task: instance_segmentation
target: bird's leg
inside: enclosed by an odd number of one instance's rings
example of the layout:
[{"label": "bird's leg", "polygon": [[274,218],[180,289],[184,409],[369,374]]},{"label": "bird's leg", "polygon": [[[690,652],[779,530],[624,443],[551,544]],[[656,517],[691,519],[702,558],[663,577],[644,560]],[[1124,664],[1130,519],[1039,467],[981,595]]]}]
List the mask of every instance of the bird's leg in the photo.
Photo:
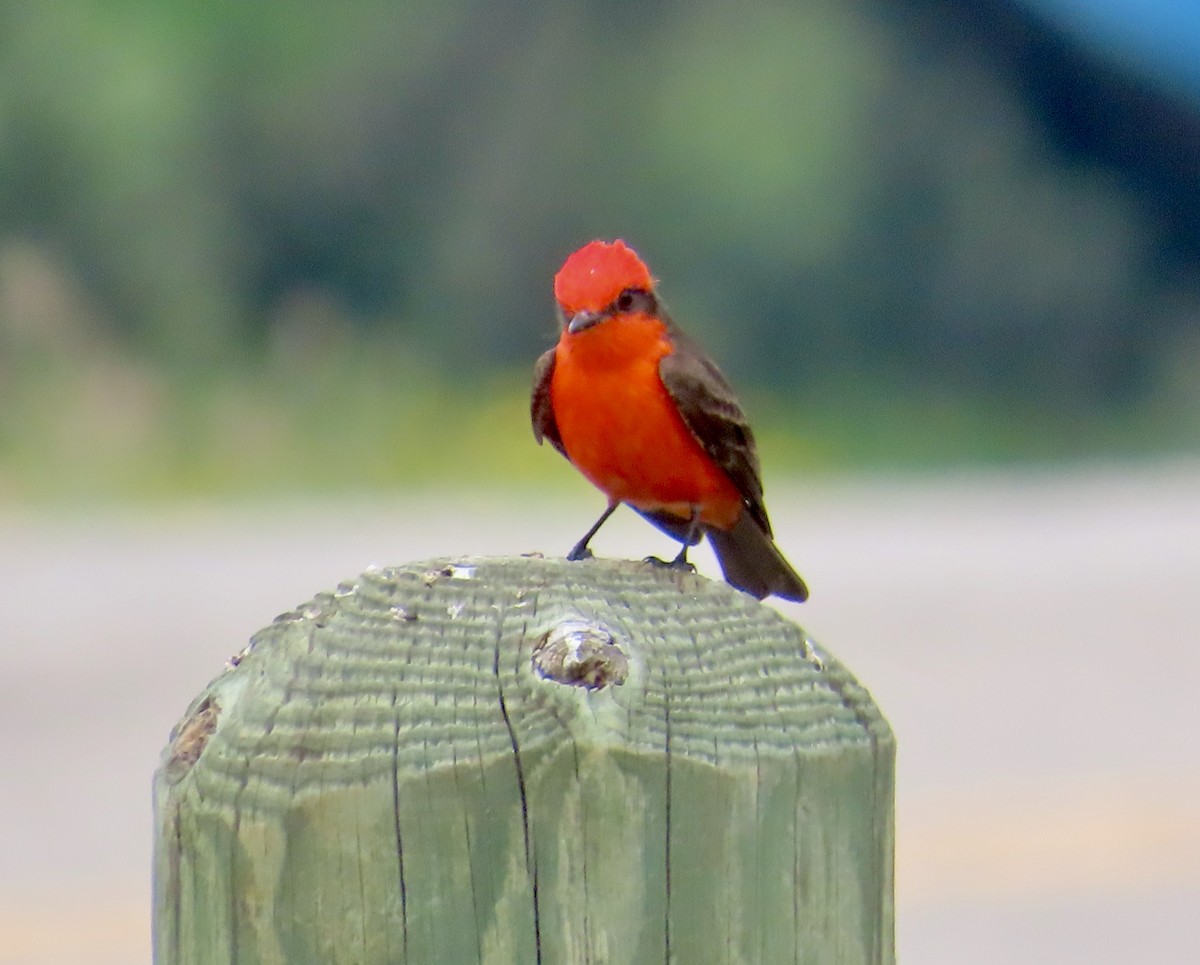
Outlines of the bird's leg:
[{"label": "bird's leg", "polygon": [[567,561],[577,561],[590,558],[594,555],[588,546],[590,540],[619,505],[619,502],[609,502],[609,504],[603,513],[595,523],[575,545],[567,555]]},{"label": "bird's leg", "polygon": [[682,569],[695,573],[695,567],[687,561],[687,552],[689,548],[696,540],[697,531],[700,525],[699,518],[700,511],[698,506],[692,506],[686,533],[679,552],[669,565],[672,569]]},{"label": "bird's leg", "polygon": [[687,552],[689,548],[696,540],[697,531],[700,526],[699,516],[701,511],[698,506],[692,506],[687,529],[679,552],[675,558],[668,562],[652,556],[646,558],[644,562],[663,567],[691,572],[695,572],[695,567],[687,561]]}]

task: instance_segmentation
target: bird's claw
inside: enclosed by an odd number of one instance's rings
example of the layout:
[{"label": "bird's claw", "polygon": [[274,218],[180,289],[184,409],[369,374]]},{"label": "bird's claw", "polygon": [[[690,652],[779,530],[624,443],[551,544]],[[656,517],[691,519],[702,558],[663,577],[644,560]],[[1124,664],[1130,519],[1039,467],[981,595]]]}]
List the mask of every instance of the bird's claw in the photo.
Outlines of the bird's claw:
[{"label": "bird's claw", "polygon": [[566,559],[572,562],[595,558],[593,553],[588,546],[576,546],[567,554]]},{"label": "bird's claw", "polygon": [[696,573],[696,567],[685,559],[676,558],[670,562],[654,556],[649,556],[643,559],[643,563],[659,568],[667,569],[691,573]]}]

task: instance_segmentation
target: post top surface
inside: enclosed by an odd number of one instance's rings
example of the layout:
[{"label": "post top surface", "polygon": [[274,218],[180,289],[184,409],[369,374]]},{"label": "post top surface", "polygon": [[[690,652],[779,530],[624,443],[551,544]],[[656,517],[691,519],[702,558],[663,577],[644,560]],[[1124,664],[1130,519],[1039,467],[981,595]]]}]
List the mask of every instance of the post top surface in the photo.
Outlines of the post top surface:
[{"label": "post top surface", "polygon": [[399,766],[430,769],[476,755],[509,754],[517,741],[526,753],[571,742],[575,748],[616,748],[636,754],[666,753],[722,766],[751,766],[764,755],[835,754],[844,748],[890,746],[892,733],[868,694],[836,659],[815,645],[794,622],[732,587],[692,574],[626,561],[506,557],[440,559],[372,569],[274,620],[193,703],[164,755],[159,779],[181,781],[199,761],[242,781],[248,768],[289,790],[343,771],[347,780]]}]

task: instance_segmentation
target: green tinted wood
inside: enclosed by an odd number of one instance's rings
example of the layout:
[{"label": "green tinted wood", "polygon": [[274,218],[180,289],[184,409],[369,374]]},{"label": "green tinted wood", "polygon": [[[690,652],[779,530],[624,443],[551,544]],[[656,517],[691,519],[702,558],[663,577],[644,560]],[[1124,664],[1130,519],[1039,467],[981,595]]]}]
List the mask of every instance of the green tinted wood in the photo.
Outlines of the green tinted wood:
[{"label": "green tinted wood", "polygon": [[731,963],[888,963],[894,961],[892,884],[894,741],[866,690],[792,622],[726,585],[637,563],[514,558],[432,562],[372,571],[274,622],[198,697],[173,736],[155,779],[155,954],[158,965],[345,965]]}]

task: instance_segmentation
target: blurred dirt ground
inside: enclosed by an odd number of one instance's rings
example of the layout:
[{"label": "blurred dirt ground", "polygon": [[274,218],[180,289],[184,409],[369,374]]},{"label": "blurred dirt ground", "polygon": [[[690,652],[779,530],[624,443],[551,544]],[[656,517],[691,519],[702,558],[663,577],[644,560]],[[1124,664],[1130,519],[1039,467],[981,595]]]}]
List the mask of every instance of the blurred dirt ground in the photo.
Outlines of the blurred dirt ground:
[{"label": "blurred dirt ground", "polygon": [[[1055,472],[824,481],[804,486],[768,482],[768,501],[780,544],[813,589],[810,603],[780,607],[848,665],[874,693],[899,736],[897,927],[901,960],[929,965],[1190,960],[1200,939],[1200,497],[1200,462]],[[553,501],[528,493],[401,492],[386,500],[71,516],[0,517],[0,965],[132,965],[149,962],[150,777],[169,729],[204,683],[271,617],[369,566],[444,555],[566,551],[602,507],[581,482],[577,499]],[[593,543],[600,555],[639,557],[673,551],[667,541],[631,513],[621,512]],[[696,556],[702,572],[718,575],[706,549]]]}]

